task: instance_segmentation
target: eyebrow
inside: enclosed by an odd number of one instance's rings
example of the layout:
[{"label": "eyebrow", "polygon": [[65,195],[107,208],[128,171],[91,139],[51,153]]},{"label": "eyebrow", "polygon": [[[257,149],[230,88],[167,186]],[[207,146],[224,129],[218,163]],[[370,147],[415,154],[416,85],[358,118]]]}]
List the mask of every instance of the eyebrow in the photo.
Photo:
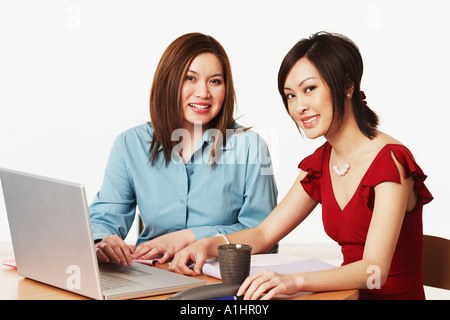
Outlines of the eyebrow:
[{"label": "eyebrow", "polygon": [[[312,77],[308,77],[302,80],[298,85],[298,87],[301,87],[305,81],[306,82],[308,80],[314,79],[318,79],[317,77],[311,76]],[[285,87],[284,86],[284,90],[292,90],[291,88]]]},{"label": "eyebrow", "polygon": [[[216,73],[218,74],[214,74],[209,77],[216,77],[218,76],[223,77],[225,76],[221,73]],[[199,73],[193,70],[188,70],[187,72],[193,73],[197,75],[199,75]]]}]

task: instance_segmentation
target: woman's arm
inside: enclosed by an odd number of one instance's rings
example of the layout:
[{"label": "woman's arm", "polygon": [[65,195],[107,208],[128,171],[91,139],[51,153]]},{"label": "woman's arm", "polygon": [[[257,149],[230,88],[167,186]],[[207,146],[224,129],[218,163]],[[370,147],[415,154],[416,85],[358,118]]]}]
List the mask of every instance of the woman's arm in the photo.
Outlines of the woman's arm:
[{"label": "woman's arm", "polygon": [[405,213],[410,204],[413,193],[413,181],[411,177],[404,179],[403,169],[394,158],[400,172],[401,180],[400,184],[392,182],[384,182],[375,187],[375,199],[373,215],[369,228],[362,260],[337,268],[325,271],[302,273],[287,275],[282,275],[267,271],[262,271],[249,277],[243,284],[238,293],[239,295],[245,293],[245,299],[255,299],[267,292],[263,299],[269,299],[278,294],[290,294],[301,291],[312,292],[351,289],[358,288],[367,289],[369,277],[373,276],[375,269],[379,277],[378,282],[381,287],[386,280],[403,221]]},{"label": "woman's arm", "polygon": [[134,191],[129,179],[127,167],[124,159],[125,155],[125,148],[124,135],[120,134],[116,139],[111,150],[108,160],[101,189],[96,195],[89,208],[92,230],[94,239],[100,240],[116,234],[124,240],[135,218],[136,204],[136,199]]},{"label": "woman's arm", "polygon": [[[291,231],[307,217],[317,204],[304,190],[299,181],[305,176],[305,172],[301,172],[296,179],[293,185],[288,193],[280,203],[260,225],[254,228],[239,231],[226,235],[231,243],[243,243],[251,245],[253,248],[252,253],[260,253],[268,250]],[[226,243],[222,237],[203,238],[192,244],[176,254],[170,266],[170,270],[178,273],[190,275],[200,274],[204,263],[209,256],[218,256],[217,250],[217,246]],[[187,266],[191,260],[196,263],[194,270],[189,269]]]},{"label": "woman's arm", "polygon": [[116,139],[111,150],[105,172],[103,183],[100,191],[98,192],[89,208],[91,224],[94,239],[99,241],[96,245],[96,252],[98,261],[103,263],[114,261],[123,265],[132,265],[132,259],[131,255],[135,249],[134,245],[127,245],[123,240],[126,236],[131,226],[135,216],[136,204],[135,194],[131,185],[124,158],[124,140],[123,135],[119,135]]}]

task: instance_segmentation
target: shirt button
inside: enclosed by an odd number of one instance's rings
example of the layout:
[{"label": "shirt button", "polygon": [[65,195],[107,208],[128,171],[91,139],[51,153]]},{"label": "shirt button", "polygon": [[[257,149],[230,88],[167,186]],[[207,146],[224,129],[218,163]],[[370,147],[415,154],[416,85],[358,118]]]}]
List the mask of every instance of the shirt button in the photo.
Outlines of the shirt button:
[{"label": "shirt button", "polygon": [[187,172],[188,174],[192,174],[193,172],[193,170],[192,169],[188,169]]},{"label": "shirt button", "polygon": [[184,199],[181,199],[179,200],[180,204],[184,204]]}]

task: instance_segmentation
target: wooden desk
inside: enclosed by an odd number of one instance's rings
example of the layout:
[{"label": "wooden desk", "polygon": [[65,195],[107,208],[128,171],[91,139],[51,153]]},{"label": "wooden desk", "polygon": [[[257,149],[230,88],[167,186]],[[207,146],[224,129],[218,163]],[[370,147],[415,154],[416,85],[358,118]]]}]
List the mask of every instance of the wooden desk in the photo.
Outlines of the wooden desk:
[{"label": "wooden desk", "polygon": [[[63,290],[25,278],[19,275],[16,269],[0,265],[0,300],[86,300],[88,298]],[[290,297],[285,297],[289,300],[357,300],[359,296],[359,290],[346,290],[342,291],[327,292],[315,293],[303,293]],[[195,277],[201,279],[206,280],[207,284],[213,284],[220,283],[222,281],[205,275]],[[164,300],[173,294],[165,294],[143,298],[143,300]],[[169,265],[165,264],[157,267],[167,269]]]}]

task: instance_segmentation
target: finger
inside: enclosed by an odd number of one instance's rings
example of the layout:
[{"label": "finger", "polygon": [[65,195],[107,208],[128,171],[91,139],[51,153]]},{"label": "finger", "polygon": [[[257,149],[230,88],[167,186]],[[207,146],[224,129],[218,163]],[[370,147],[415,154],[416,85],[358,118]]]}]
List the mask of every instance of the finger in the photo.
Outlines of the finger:
[{"label": "finger", "polygon": [[178,252],[174,257],[172,261],[169,264],[168,270],[173,272],[180,273],[178,269],[179,269],[178,266],[180,258],[179,259],[180,255]]},{"label": "finger", "polygon": [[191,275],[195,275],[195,272],[188,267],[187,263],[190,259],[189,255],[183,254],[176,254],[174,258],[170,264],[169,265],[169,270],[180,274]]},{"label": "finger", "polygon": [[244,299],[257,299],[258,297],[257,295],[255,298],[255,294],[258,289],[266,280],[265,279],[266,277],[264,269],[251,277],[251,283],[247,290],[245,294]]},{"label": "finger", "polygon": [[97,247],[96,250],[96,254],[98,262],[99,263],[109,263],[110,261],[109,257],[104,253],[102,249]]},{"label": "finger", "polygon": [[245,299],[249,299],[250,295],[251,296],[249,291],[251,286],[255,280],[261,276],[261,271],[255,274],[248,276],[243,283],[242,283],[240,288],[239,289],[237,294],[240,296],[245,294],[244,300]]},{"label": "finger", "polygon": [[120,256],[121,260],[121,264],[124,266],[128,264],[130,266],[131,266],[133,262],[132,260],[133,260],[131,256],[131,251],[128,245],[122,240],[118,242],[120,243],[119,244],[117,250],[119,251],[118,253]]},{"label": "finger", "polygon": [[115,242],[110,243],[106,244],[105,249],[106,253],[116,262],[119,263],[124,266],[128,264],[131,265],[132,263],[131,255],[130,255],[128,246],[122,241],[121,243],[119,240],[119,243]]},{"label": "finger", "polygon": [[182,267],[181,265],[179,269],[180,273],[179,271],[178,273],[190,276],[194,276],[199,275],[199,274],[195,272],[195,271],[191,269],[186,265],[182,265]]},{"label": "finger", "polygon": [[203,266],[206,261],[206,256],[205,256],[202,254],[198,254],[195,259],[194,272],[198,275],[202,274],[202,270]]},{"label": "finger", "polygon": [[244,296],[244,300],[251,300],[253,296],[254,292],[255,292],[259,285],[256,284],[255,279],[249,286],[246,291]]},{"label": "finger", "polygon": [[250,299],[252,300],[256,300],[260,298],[261,297],[265,297],[264,293],[265,294],[272,286],[270,283],[270,280],[265,282],[260,285],[259,286],[253,294]]},{"label": "finger", "polygon": [[253,280],[250,276],[245,279],[245,280],[241,285],[237,293],[237,296],[240,296],[244,294],[247,290],[249,286]]},{"label": "finger", "polygon": [[192,276],[197,275],[196,272],[188,267],[187,264],[183,263],[180,264],[180,263],[174,265],[172,261],[170,264],[170,270],[177,273]]},{"label": "finger", "polygon": [[260,300],[269,300],[276,296],[278,293],[278,292],[276,288],[274,288],[271,290],[266,294],[261,297]]},{"label": "finger", "polygon": [[126,265],[126,258],[121,249],[119,248],[121,247],[114,246],[116,247],[111,247],[114,252],[114,253],[116,257],[116,262],[119,263],[124,266]]},{"label": "finger", "polygon": [[138,245],[136,249],[133,253],[132,255],[132,259],[142,259],[142,256],[147,253],[147,252],[151,250],[151,247],[146,246],[148,245],[141,244],[139,245]]},{"label": "finger", "polygon": [[280,292],[280,284],[281,284],[280,280],[274,272],[263,270],[259,278],[253,283],[257,285],[251,290],[255,290],[251,296],[250,299],[254,300],[259,299],[266,300],[270,299],[276,295]]},{"label": "finger", "polygon": [[107,253],[111,258],[114,257],[114,261],[123,265],[124,266],[127,264],[132,266],[132,260],[131,256],[130,247],[126,244],[124,240],[117,235],[113,235],[104,239],[105,240],[101,241],[110,246],[111,250],[107,249]]},{"label": "finger", "polygon": [[99,246],[99,248],[107,257],[109,261],[113,261],[118,263],[120,262],[120,258],[117,255],[113,249],[110,244],[106,243],[101,243]]},{"label": "finger", "polygon": [[171,256],[167,251],[161,258],[157,259],[158,263],[163,264],[167,262],[167,261]]},{"label": "finger", "polygon": [[141,256],[140,259],[145,259],[143,260],[149,259],[153,259],[155,255],[156,255],[160,253],[160,250],[156,248],[151,248],[149,247],[150,250],[146,253]]}]

